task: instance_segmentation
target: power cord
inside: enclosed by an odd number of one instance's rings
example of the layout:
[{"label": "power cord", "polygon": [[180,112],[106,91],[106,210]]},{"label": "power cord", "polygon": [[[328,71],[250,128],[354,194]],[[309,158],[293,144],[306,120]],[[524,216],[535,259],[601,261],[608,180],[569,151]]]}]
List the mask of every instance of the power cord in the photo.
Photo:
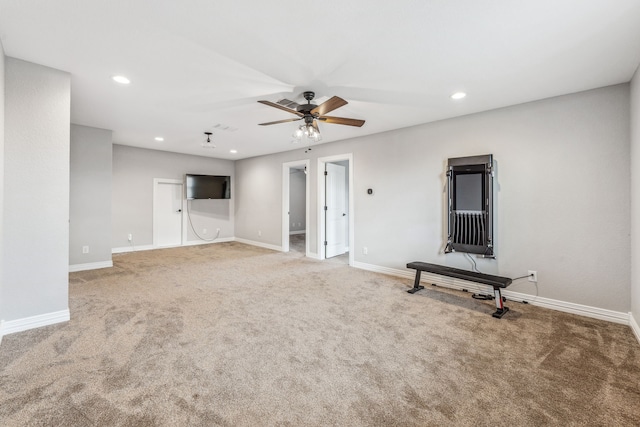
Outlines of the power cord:
[{"label": "power cord", "polygon": [[473,266],[472,269],[474,272],[481,273],[478,269],[475,261],[472,256],[465,252],[464,254],[471,262]]},{"label": "power cord", "polygon": [[193,225],[190,214],[190,202],[191,201],[187,200],[187,214],[189,223],[194,233],[199,239],[204,241],[211,242],[215,240],[219,237],[220,231],[219,229],[218,229],[215,237],[211,239],[207,239],[200,236]]},{"label": "power cord", "polygon": [[[534,302],[537,300],[539,293],[538,284],[537,282],[533,282],[536,290]],[[522,276],[512,279],[513,281],[526,278],[532,277],[535,275],[533,274],[527,274],[529,275]],[[525,304],[529,304],[529,301],[527,300],[523,300],[522,303]]]}]

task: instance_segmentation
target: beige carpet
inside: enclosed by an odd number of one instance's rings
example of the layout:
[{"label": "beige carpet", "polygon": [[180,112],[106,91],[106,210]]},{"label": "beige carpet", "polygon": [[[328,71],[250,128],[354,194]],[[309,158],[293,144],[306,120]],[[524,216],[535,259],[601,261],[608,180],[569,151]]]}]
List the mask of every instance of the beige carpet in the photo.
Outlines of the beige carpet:
[{"label": "beige carpet", "polygon": [[640,425],[640,348],[629,327],[511,302],[511,311],[501,320],[492,318],[493,303],[473,300],[469,294],[430,287],[413,296],[405,292],[412,281],[349,268],[340,260],[319,261],[307,259],[298,252],[283,254],[234,242],[116,255],[113,268],[70,274],[70,322],[6,336],[0,347],[0,426],[10,426],[442,426]]}]

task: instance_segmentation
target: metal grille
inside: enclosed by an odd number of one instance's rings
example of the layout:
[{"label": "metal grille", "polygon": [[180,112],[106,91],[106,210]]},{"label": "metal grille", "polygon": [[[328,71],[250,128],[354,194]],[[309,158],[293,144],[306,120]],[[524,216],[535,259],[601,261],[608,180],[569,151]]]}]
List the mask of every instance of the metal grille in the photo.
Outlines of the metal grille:
[{"label": "metal grille", "polygon": [[453,211],[453,226],[452,241],[454,244],[477,245],[485,245],[485,233],[486,228],[485,219],[485,213],[482,211]]}]

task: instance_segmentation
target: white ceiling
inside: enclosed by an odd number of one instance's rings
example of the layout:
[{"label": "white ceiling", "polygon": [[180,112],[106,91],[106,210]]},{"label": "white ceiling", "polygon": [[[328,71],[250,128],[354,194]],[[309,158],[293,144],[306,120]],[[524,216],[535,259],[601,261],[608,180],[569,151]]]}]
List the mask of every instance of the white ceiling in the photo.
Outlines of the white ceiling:
[{"label": "white ceiling", "polygon": [[[293,118],[290,114],[255,102],[262,99],[275,102],[284,97],[302,102],[301,91],[312,90],[323,100],[336,94],[350,102],[329,115],[367,120],[362,128],[319,123],[324,142],[360,136],[535,100],[629,81],[640,62],[640,0],[394,0],[326,0],[313,2],[301,0],[187,0],[179,2],[170,0],[0,0],[0,36],[6,55],[70,72],[72,85],[71,114],[73,123],[113,130],[113,143],[228,159],[237,159],[294,149],[291,135],[300,122],[261,127],[258,123]],[[216,149],[203,149],[204,131],[212,131]],[[133,82],[127,86],[117,85],[109,77],[123,73]],[[464,100],[454,101],[449,96],[459,89],[469,94]],[[156,136],[165,137],[163,142],[153,141]]]}]

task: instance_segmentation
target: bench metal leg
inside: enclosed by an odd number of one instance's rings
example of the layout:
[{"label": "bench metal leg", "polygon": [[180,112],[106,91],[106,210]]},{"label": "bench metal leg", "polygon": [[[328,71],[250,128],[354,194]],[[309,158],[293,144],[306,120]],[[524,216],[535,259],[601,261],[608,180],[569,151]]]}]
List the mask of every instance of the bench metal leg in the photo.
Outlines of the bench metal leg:
[{"label": "bench metal leg", "polygon": [[496,304],[496,308],[497,308],[496,312],[492,314],[493,317],[498,318],[502,318],[505,313],[509,311],[509,308],[503,305],[503,300],[501,294],[500,288],[496,287],[494,287],[494,292]]},{"label": "bench metal leg", "polygon": [[416,270],[416,274],[414,282],[414,287],[406,292],[412,294],[422,289],[424,289],[424,286],[420,285],[421,270]]}]

